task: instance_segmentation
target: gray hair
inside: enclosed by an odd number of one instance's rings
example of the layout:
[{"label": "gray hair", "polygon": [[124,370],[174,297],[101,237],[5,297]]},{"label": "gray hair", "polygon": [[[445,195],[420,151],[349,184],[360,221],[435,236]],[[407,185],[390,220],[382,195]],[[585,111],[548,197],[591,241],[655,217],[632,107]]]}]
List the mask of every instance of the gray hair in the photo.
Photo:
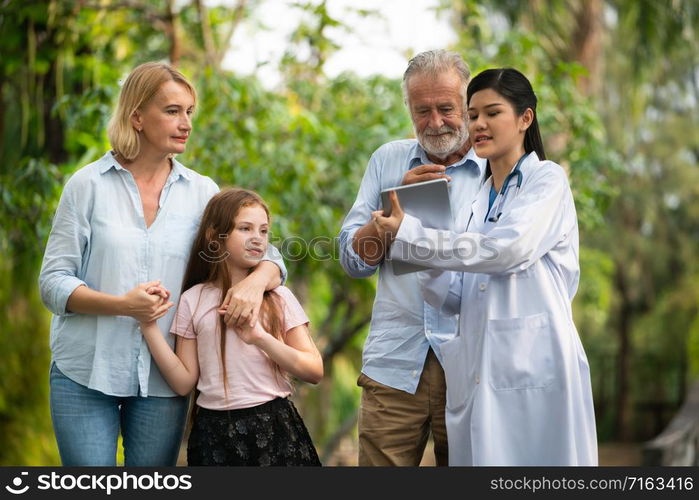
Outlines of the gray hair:
[{"label": "gray hair", "polygon": [[465,110],[467,106],[467,89],[470,78],[470,70],[466,62],[462,59],[461,55],[455,52],[440,49],[422,52],[416,55],[409,61],[408,66],[403,76],[402,87],[405,104],[409,107],[408,82],[411,77],[417,74],[421,75],[426,74],[435,77],[445,72],[451,71],[455,71],[460,78],[462,83],[461,88],[462,104]]}]

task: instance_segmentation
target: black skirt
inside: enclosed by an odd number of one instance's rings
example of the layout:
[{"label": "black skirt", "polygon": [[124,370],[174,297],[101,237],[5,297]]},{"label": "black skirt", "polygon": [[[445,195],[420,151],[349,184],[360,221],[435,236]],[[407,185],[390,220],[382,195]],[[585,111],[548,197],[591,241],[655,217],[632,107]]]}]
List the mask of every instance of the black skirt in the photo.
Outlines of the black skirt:
[{"label": "black skirt", "polygon": [[309,434],[293,403],[288,398],[278,398],[255,407],[233,410],[210,410],[196,406],[194,420],[188,443],[187,456],[189,466],[320,466],[321,464]]}]

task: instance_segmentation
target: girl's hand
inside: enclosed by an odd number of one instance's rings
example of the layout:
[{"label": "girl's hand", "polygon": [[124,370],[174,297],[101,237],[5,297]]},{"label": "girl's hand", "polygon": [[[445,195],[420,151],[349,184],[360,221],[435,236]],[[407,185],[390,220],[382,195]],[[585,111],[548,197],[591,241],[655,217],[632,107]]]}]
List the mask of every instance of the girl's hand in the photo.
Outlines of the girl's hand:
[{"label": "girl's hand", "polygon": [[[160,280],[152,282],[144,283],[140,284],[122,296],[124,315],[130,316],[142,323],[150,323],[164,316],[167,312],[174,304],[161,296],[161,294],[151,294],[147,291],[154,287],[160,287]],[[169,299],[169,292],[163,288],[167,296]]]},{"label": "girl's hand", "polygon": [[[156,285],[148,288],[146,291],[148,294],[153,295],[160,297],[160,305],[167,303],[171,295],[170,291],[161,285]],[[150,329],[157,328],[156,320],[167,312],[166,309],[161,316],[155,318],[151,321],[146,323],[141,323],[140,328],[142,332]]]},{"label": "girl's hand", "polygon": [[258,320],[253,327],[246,323],[241,326],[237,326],[233,329],[239,337],[247,344],[252,345],[256,345],[263,336],[268,334],[262,327]]},{"label": "girl's hand", "polygon": [[391,191],[389,194],[389,198],[391,202],[391,215],[386,218],[381,210],[372,212],[372,219],[375,227],[380,236],[384,238],[388,242],[392,242],[399,229],[403,219],[404,213],[398,199],[398,197],[395,191]]},{"label": "girl's hand", "polygon": [[165,301],[169,300],[171,293],[166,288],[161,285],[153,285],[155,286],[148,287],[146,291],[148,294],[155,295],[159,296]]},{"label": "girl's hand", "polygon": [[262,303],[266,282],[261,282],[253,273],[229,289],[219,309],[219,313],[224,315],[224,322],[230,327],[238,327],[254,325],[256,323]]}]

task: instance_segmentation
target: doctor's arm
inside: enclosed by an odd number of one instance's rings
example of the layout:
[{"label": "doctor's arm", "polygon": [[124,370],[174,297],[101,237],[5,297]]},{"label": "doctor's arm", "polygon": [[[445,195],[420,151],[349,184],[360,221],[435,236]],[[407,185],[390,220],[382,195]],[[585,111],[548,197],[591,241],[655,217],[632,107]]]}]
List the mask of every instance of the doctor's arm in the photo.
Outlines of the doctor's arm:
[{"label": "doctor's arm", "polygon": [[[371,212],[378,209],[377,201],[381,195],[378,188],[379,182],[373,181],[365,175],[358,198],[362,197],[365,202],[361,204],[355,203],[353,210],[360,207],[364,220],[369,220],[365,224],[358,228],[354,234],[351,242],[353,251],[368,265],[373,266],[380,264],[384,259],[393,236],[390,232],[382,231],[371,216]],[[401,183],[403,185],[443,178],[452,179],[444,173],[445,169],[444,165],[422,165],[411,169],[406,172]],[[372,167],[371,163],[367,172],[367,174]]]},{"label": "doctor's arm", "polygon": [[573,202],[565,173],[559,166],[534,169],[530,182],[506,205],[504,213],[496,225],[486,234],[472,232],[460,233],[424,228],[418,219],[406,214],[400,214],[400,221],[379,216],[379,223],[388,226],[387,231],[399,224],[396,236],[390,251],[396,250],[395,257],[409,262],[428,266],[437,269],[495,274],[516,272],[525,269],[538,260],[576,228],[576,221]]},{"label": "doctor's arm", "polygon": [[446,271],[433,269],[418,272],[417,276],[423,298],[426,302],[443,313],[450,316],[455,315],[460,313],[462,289],[463,277],[463,273]]}]

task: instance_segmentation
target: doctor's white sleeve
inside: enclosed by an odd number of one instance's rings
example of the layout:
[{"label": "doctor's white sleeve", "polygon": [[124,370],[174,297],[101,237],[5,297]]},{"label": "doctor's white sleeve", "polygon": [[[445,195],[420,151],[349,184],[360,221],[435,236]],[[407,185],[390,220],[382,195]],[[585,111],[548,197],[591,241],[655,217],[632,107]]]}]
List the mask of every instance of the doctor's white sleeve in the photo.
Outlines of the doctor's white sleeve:
[{"label": "doctor's white sleeve", "polygon": [[561,167],[551,162],[545,162],[530,174],[531,178],[506,208],[497,224],[486,234],[471,232],[459,233],[422,227],[420,220],[406,213],[390,250],[392,258],[443,270],[496,274],[517,272],[527,268],[568,237],[572,231],[577,231],[577,222],[574,203],[565,172]]},{"label": "doctor's white sleeve", "polygon": [[463,273],[438,270],[428,270],[418,272],[417,276],[423,298],[426,302],[443,313],[449,316],[459,314],[461,303]]}]

